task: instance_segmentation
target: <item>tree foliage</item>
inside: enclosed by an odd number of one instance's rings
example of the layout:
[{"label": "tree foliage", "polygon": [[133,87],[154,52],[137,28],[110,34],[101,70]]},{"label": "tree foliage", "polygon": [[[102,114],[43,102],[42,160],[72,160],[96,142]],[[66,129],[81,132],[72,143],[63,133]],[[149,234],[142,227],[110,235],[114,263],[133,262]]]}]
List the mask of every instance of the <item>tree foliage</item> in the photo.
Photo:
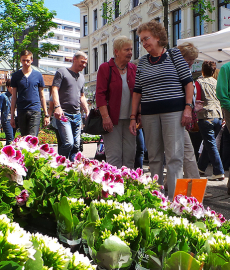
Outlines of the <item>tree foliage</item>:
[{"label": "tree foliage", "polygon": [[[54,45],[50,43],[43,43],[40,49],[37,45],[39,39],[46,39],[53,36],[53,33],[46,33],[51,27],[57,28],[57,25],[52,20],[56,14],[54,11],[49,11],[44,5],[44,0],[0,0],[0,57],[9,58],[12,65],[13,70],[20,68],[20,51],[27,49],[33,52],[34,56],[38,58],[46,56],[52,51],[58,51],[58,45]],[[29,31],[24,31],[29,28]]]}]

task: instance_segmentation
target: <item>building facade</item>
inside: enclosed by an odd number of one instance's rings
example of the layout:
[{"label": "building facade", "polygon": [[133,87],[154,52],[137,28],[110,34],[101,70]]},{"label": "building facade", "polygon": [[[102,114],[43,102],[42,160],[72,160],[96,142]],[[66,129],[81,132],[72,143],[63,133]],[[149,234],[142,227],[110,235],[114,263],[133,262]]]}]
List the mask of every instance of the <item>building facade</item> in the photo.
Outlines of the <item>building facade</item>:
[{"label": "building facade", "polygon": [[54,33],[54,37],[44,40],[39,41],[38,46],[40,46],[44,42],[49,42],[53,44],[59,44],[59,51],[51,53],[46,57],[39,59],[38,66],[43,69],[55,73],[58,68],[65,67],[70,67],[74,53],[80,49],[80,24],[73,22],[60,19],[52,19],[58,25],[57,29],[51,29],[50,31]]},{"label": "building facade", "polygon": [[[81,50],[85,52],[89,55],[88,66],[85,70],[85,78],[88,86],[95,90],[96,79],[98,67],[104,62],[108,61],[113,55],[112,45],[114,38],[120,35],[125,35],[133,40],[133,62],[146,53],[145,49],[139,45],[139,38],[136,32],[139,25],[152,20],[156,20],[163,23],[163,8],[161,0],[151,1],[153,0],[113,0],[112,4],[114,8],[113,21],[109,24],[106,19],[102,18],[104,12],[103,7],[105,0],[85,0],[75,5],[80,9],[81,27]],[[176,46],[177,39],[185,38],[214,32],[221,29],[222,9],[230,9],[230,4],[226,4],[224,0],[212,0],[211,3],[215,9],[212,13],[208,14],[212,22],[205,22],[200,20],[199,5],[198,10],[194,9],[196,2],[188,0],[169,1],[169,12],[168,16],[169,26],[168,30],[169,42],[170,47]]]}]

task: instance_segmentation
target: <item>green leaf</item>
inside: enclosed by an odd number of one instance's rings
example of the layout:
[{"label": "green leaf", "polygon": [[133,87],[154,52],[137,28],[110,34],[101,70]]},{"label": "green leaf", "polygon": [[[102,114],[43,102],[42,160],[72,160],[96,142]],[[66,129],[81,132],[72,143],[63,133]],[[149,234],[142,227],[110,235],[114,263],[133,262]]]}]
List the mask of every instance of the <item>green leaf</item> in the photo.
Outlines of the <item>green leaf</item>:
[{"label": "green leaf", "polygon": [[171,230],[171,233],[168,245],[168,251],[166,252],[170,252],[176,244],[177,242],[177,234],[175,230],[173,230],[175,229]]},{"label": "green leaf", "polygon": [[117,215],[122,211],[119,209],[114,209],[110,211],[109,212],[102,221],[102,223],[100,227],[100,228],[103,232],[105,229],[110,230],[112,231],[113,225],[112,219],[114,216],[114,214]]},{"label": "green leaf", "polygon": [[29,180],[24,180],[23,182],[23,186],[26,190],[30,190],[29,189],[34,187],[32,180],[31,179]]},{"label": "green leaf", "polygon": [[180,247],[180,251],[188,252],[190,248],[189,247],[186,241],[185,240],[181,242],[179,246]]},{"label": "green leaf", "polygon": [[28,260],[25,265],[25,270],[42,270],[43,268],[44,263],[43,265],[43,263],[42,254],[40,250],[37,250],[34,256],[35,260],[31,259],[28,259]]},{"label": "green leaf", "polygon": [[140,230],[142,234],[143,239],[147,240],[148,242],[150,231],[150,226],[149,215],[148,208],[146,208],[143,212],[142,210],[140,217],[138,221],[138,227]]},{"label": "green leaf", "polygon": [[148,261],[146,267],[150,269],[159,270],[163,269],[162,268],[161,262],[160,260],[154,252],[150,250],[148,250],[144,253],[147,255],[148,255]]},{"label": "green leaf", "polygon": [[211,267],[224,266],[222,265],[226,264],[226,261],[220,254],[216,253],[211,253],[213,252],[209,253],[208,259],[208,263],[207,264]]},{"label": "green leaf", "polygon": [[204,223],[202,222],[195,222],[194,225],[196,225],[202,232],[206,232],[206,227]]},{"label": "green leaf", "polygon": [[15,189],[15,194],[16,196],[20,195],[21,191],[21,189],[17,187]]},{"label": "green leaf", "polygon": [[221,270],[229,270],[230,268],[230,262],[226,262],[228,263],[223,264]]},{"label": "green leaf", "polygon": [[172,254],[172,255],[167,261],[165,270],[187,270],[198,270],[200,269],[200,265],[198,261],[189,254],[185,252],[181,251],[179,251],[177,252]]},{"label": "green leaf", "polygon": [[97,209],[96,208],[94,203],[92,202],[91,201],[89,211],[87,219],[89,222],[95,222],[100,219],[98,213]]},{"label": "green leaf", "polygon": [[1,261],[0,264],[0,269],[3,270],[21,270],[22,268],[22,266],[21,266],[15,262],[11,261]]},{"label": "green leaf", "polygon": [[[83,230],[82,234],[82,238],[86,240],[87,240],[90,235],[93,235],[94,231],[95,233],[95,228],[96,224],[94,222],[92,223],[87,224]],[[93,246],[88,243],[88,244],[91,248]]]},{"label": "green leaf", "polygon": [[106,239],[102,245],[100,247],[99,251],[97,252],[96,259],[97,263],[102,267],[106,268],[107,269],[121,269],[130,266],[132,262],[132,254],[130,249],[126,244],[126,243],[122,241],[119,237],[115,236],[110,236],[110,237]]}]

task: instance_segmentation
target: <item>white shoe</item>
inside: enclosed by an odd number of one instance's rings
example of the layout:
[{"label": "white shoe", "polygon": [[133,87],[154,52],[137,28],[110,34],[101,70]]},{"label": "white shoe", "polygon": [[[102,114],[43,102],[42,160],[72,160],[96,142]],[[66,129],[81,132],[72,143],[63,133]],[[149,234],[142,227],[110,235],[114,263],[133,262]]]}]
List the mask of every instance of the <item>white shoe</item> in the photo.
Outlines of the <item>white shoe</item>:
[{"label": "white shoe", "polygon": [[225,179],[225,175],[223,174],[219,174],[221,175],[213,175],[209,177],[208,176],[208,180],[213,181],[221,181]]}]

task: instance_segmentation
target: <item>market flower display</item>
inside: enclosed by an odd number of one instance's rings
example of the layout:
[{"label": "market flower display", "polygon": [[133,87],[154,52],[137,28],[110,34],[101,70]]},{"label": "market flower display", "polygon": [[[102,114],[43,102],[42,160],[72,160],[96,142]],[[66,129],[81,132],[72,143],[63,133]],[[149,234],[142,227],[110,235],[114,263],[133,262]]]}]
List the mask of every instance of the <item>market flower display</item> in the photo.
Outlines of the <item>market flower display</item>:
[{"label": "market flower display", "polygon": [[[203,206],[196,198],[179,195],[171,203],[163,193],[162,187],[157,184],[158,176],[151,177],[144,174],[142,169],[133,170],[124,166],[119,169],[105,162],[85,158],[81,152],[77,153],[73,163],[64,157],[59,155],[47,143],[39,146],[37,137],[27,136],[16,140],[9,146],[3,148],[0,155],[0,247],[0,253],[5,262],[13,262],[17,266],[21,266],[26,270],[33,269],[32,265],[38,270],[52,269],[89,270],[96,269],[96,264],[105,269],[116,269],[127,270],[135,260],[136,269],[174,269],[175,265],[181,269],[190,270],[230,269],[230,223],[223,215]],[[32,234],[23,229],[4,215],[1,215],[1,211],[5,211],[11,218],[23,219],[44,216],[51,219],[55,215],[59,240],[72,248],[74,246],[80,248],[83,243],[84,252],[88,248],[92,261],[78,252],[72,253],[69,248],[64,248],[57,239],[40,233]],[[25,173],[19,174],[22,167]]]}]

